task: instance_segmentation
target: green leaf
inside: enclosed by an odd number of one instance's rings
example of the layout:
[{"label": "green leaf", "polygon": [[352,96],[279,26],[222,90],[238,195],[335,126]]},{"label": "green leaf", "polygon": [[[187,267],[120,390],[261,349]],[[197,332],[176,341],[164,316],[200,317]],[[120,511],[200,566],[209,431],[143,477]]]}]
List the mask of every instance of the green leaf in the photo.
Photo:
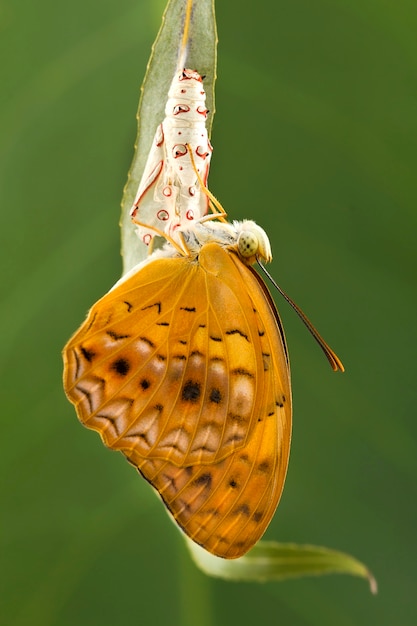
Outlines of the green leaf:
[{"label": "green leaf", "polygon": [[[214,86],[216,75],[216,57],[217,35],[213,0],[169,0],[164,14],[161,27],[153,47],[142,89],[138,112],[138,132],[135,147],[135,152],[122,200],[122,251],[125,273],[146,257],[148,249],[136,236],[130,217],[130,210],[138,188],[157,126],[163,121],[168,91],[174,74],[180,66],[195,69],[205,77],[204,83],[209,111],[207,126],[210,133],[214,112]],[[377,583],[367,568],[360,562],[346,554],[321,547],[261,541],[247,555],[235,560],[225,560],[212,555],[186,537],[186,541],[194,562],[207,575],[233,581],[248,581],[257,582],[282,580],[288,578],[331,573],[343,573],[367,578],[373,593],[377,592]]]},{"label": "green leaf", "polygon": [[353,575],[368,579],[371,592],[377,594],[377,582],[366,566],[348,554],[317,546],[260,541],[244,556],[235,560],[222,559],[211,554],[188,539],[187,544],[197,566],[208,575],[232,581],[262,582],[279,580],[310,575],[319,575],[333,573],[340,573]]},{"label": "green leaf", "polygon": [[[217,35],[214,8],[214,0],[170,0],[165,10],[160,30],[154,43],[145,78],[142,87],[142,93],[137,114],[138,122],[138,132],[135,147],[135,152],[123,195],[121,223],[122,235],[122,253],[125,273],[147,256],[148,248],[136,237],[129,213],[138,188],[157,126],[163,121],[169,87],[178,66],[182,65],[196,70],[205,77],[204,84],[207,106],[210,112],[207,121],[207,127],[210,133],[214,112],[214,86],[216,75],[216,61]],[[185,46],[185,54],[182,53]]]}]

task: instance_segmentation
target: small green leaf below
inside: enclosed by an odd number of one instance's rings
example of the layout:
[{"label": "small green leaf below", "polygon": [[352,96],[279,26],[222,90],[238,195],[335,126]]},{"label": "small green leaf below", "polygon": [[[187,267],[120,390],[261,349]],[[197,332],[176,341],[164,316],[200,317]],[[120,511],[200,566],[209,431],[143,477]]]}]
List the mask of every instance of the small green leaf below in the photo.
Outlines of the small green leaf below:
[{"label": "small green leaf below", "polygon": [[187,538],[187,543],[193,559],[197,566],[207,575],[231,581],[264,582],[311,575],[320,575],[334,573],[348,574],[368,579],[370,589],[373,594],[377,593],[377,582],[366,566],[348,554],[317,546],[267,541],[261,541],[256,545],[243,557],[233,560],[222,559],[209,553]]}]

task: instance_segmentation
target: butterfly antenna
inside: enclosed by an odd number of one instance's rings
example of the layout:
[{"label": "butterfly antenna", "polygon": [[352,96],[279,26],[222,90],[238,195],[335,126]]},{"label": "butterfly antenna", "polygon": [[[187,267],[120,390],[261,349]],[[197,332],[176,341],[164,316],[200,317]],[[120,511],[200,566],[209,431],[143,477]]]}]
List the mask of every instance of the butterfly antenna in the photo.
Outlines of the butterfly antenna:
[{"label": "butterfly antenna", "polygon": [[333,370],[344,372],[345,370],[343,364],[339,358],[322,337],[301,309],[279,286],[259,259],[257,259],[258,264],[264,273],[278,291],[290,305],[294,310],[317,342],[327,358]]},{"label": "butterfly antenna", "polygon": [[221,204],[216,198],[210,191],[205,184],[200,175],[196,166],[194,158],[190,144],[186,144],[187,150],[190,156],[190,158],[194,172],[203,191],[209,199],[209,204],[211,209],[217,218],[224,222],[228,221],[224,218],[227,214]]}]

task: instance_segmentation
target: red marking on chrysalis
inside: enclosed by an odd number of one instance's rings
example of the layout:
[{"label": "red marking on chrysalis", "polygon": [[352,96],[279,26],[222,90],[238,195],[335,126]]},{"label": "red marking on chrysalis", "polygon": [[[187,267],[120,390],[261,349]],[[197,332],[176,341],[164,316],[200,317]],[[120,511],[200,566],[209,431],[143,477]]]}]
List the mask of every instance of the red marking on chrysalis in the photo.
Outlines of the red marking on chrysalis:
[{"label": "red marking on chrysalis", "polygon": [[203,146],[197,146],[196,151],[196,155],[204,159],[208,157],[209,155],[209,154]]},{"label": "red marking on chrysalis", "polygon": [[166,210],[162,209],[157,213],[157,215],[158,219],[162,221],[167,221],[169,218],[169,214]]},{"label": "red marking on chrysalis", "polygon": [[133,218],[135,217],[139,207],[141,200],[145,194],[155,182],[160,174],[163,167],[163,162],[161,159],[156,165],[149,175],[147,172],[146,184],[140,192],[138,191],[137,197],[136,197],[131,209],[130,214]]},{"label": "red marking on chrysalis", "polygon": [[163,128],[162,124],[160,124],[157,129],[155,137],[155,143],[157,147],[160,147],[164,141],[164,135]]},{"label": "red marking on chrysalis", "polygon": [[[131,211],[132,220],[140,227],[137,232],[141,240],[146,232],[145,244],[154,239],[153,229],[162,235],[171,233],[183,226],[190,227],[190,221],[199,220],[208,210],[208,199],[205,194],[200,193],[196,178],[197,171],[204,186],[206,185],[212,148],[209,143],[205,126],[208,111],[205,104],[205,93],[200,75],[194,70],[185,69],[175,74],[168,93],[168,101],[165,107],[166,117],[157,129]],[[190,155],[194,156],[195,164],[193,164]]]},{"label": "red marking on chrysalis", "polygon": [[187,147],[183,144],[177,144],[173,146],[172,151],[174,158],[178,158],[186,155],[187,153]]},{"label": "red marking on chrysalis", "polygon": [[173,115],[177,115],[182,113],[186,113],[190,111],[190,107],[187,105],[181,104],[177,104],[173,109]]},{"label": "red marking on chrysalis", "polygon": [[181,76],[178,80],[186,80],[193,79],[198,81],[202,83],[203,82],[202,78],[198,73],[197,71],[184,68],[184,69]]}]

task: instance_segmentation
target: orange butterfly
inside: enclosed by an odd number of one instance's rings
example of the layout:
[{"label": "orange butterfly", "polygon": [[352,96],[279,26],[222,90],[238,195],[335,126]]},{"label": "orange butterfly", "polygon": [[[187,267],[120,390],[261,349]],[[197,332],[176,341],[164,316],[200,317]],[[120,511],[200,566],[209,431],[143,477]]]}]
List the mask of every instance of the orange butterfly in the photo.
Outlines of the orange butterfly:
[{"label": "orange butterfly", "polygon": [[[151,231],[166,238],[165,248],[156,251],[119,281],[90,311],[87,319],[64,348],[64,388],[83,424],[99,432],[105,445],[123,453],[157,491],[175,520],[189,537],[215,555],[227,558],[236,558],[246,553],[263,535],[275,511],[283,489],[289,457],[292,411],[289,360],[283,329],[276,307],[265,284],[251,265],[258,260],[271,261],[271,250],[267,234],[252,221],[226,223],[220,207],[218,214],[201,217],[190,226],[182,222],[168,234],[151,224]],[[343,369],[342,364],[296,306],[297,311],[321,344],[334,369]],[[186,149],[200,188],[211,199],[211,207],[216,210],[215,201],[198,174],[192,148],[187,142]],[[145,225],[136,219],[136,205],[134,219],[141,229]]]}]

